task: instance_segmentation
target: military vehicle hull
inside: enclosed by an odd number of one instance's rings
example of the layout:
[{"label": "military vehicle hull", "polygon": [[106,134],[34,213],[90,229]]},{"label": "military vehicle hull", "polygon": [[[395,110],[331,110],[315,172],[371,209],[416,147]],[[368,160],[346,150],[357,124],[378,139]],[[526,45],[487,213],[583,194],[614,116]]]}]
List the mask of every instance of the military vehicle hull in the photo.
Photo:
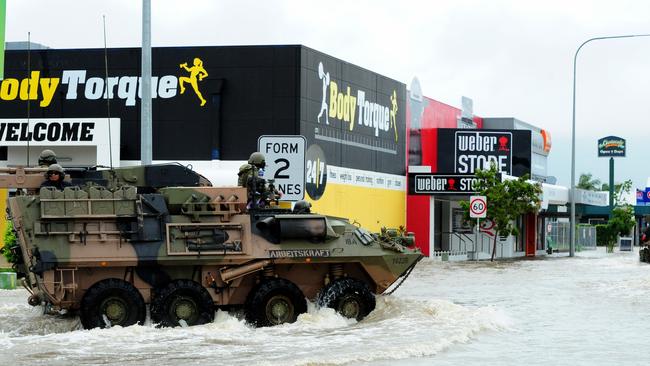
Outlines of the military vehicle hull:
[{"label": "military vehicle hull", "polygon": [[[419,250],[411,249],[413,237],[394,230],[371,234],[345,219],[273,208],[246,209],[247,190],[241,187],[221,188],[203,186],[158,188],[145,190],[137,186],[108,184],[67,188],[63,191],[41,188],[39,194],[11,197],[8,203],[23,259],[17,267],[25,276],[26,287],[31,291],[30,304],[46,304],[54,311],[79,313],[85,328],[127,325],[144,322],[146,305],[150,305],[152,320],[164,326],[201,324],[212,320],[215,308],[243,307],[249,323],[262,326],[294,321],[299,314],[306,311],[306,298],[334,308],[345,316],[361,319],[375,308],[374,295],[383,293],[401,277],[405,277],[422,256]],[[132,180],[134,175],[122,174]]]}]

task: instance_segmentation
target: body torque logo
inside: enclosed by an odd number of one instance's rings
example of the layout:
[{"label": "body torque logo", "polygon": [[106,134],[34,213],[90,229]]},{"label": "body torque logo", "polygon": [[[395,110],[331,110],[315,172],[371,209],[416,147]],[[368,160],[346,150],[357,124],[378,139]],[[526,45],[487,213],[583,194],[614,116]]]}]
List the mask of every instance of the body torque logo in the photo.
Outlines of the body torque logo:
[{"label": "body torque logo", "polygon": [[357,90],[355,96],[350,86],[346,86],[345,89],[336,82],[330,78],[330,73],[325,71],[323,63],[319,61],[318,70],[318,74],[319,78],[322,82],[322,100],[320,110],[316,120],[321,124],[324,118],[325,124],[330,125],[330,119],[334,119],[348,124],[350,132],[354,130],[355,125],[373,128],[375,137],[378,137],[380,131],[388,132],[393,127],[396,143],[398,138],[397,131],[397,124],[396,120],[398,107],[397,102],[397,95],[395,89],[390,97],[391,108],[381,104],[377,101],[372,101],[366,98],[366,92],[362,90]]},{"label": "body torque logo", "polygon": [[207,71],[203,68],[203,63],[201,59],[195,57],[192,67],[188,67],[186,62],[179,65],[181,69],[184,69],[191,74],[189,77],[179,77],[180,87],[180,94],[183,94],[185,91],[184,82],[190,83],[194,91],[201,102],[200,106],[204,106],[206,102],[198,88],[198,81],[202,81],[208,75]]},{"label": "body torque logo", "polygon": [[[136,106],[136,100],[141,98],[142,92],[142,81],[140,76],[113,76],[106,78],[99,76],[91,76],[87,70],[63,70],[60,77],[42,77],[41,71],[32,71],[28,77],[23,79],[7,78],[0,82],[0,101],[9,102],[18,100],[23,101],[37,101],[40,108],[48,108],[57,92],[61,87],[63,97],[67,100],[87,99],[85,100],[116,99],[123,100],[126,106]],[[199,90],[198,83],[209,75],[203,67],[203,63],[200,58],[195,58],[193,66],[189,67],[184,63],[180,64],[180,68],[190,73],[189,76],[178,77],[174,75],[152,76],[151,80],[152,98],[158,98],[169,99],[177,96],[179,86],[181,95],[185,92],[184,84],[188,82],[199,99],[201,108],[205,105],[206,101]]]}]

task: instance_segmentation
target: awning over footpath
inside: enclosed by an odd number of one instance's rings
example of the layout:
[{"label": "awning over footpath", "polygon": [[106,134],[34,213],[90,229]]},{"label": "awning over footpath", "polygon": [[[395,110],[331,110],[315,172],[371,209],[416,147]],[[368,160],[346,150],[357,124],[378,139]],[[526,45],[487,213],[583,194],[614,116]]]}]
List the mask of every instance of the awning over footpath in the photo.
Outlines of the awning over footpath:
[{"label": "awning over footpath", "polygon": [[[542,183],[542,208],[547,209],[549,204],[556,205],[565,205],[570,202],[569,199],[569,193],[570,189],[567,187]],[[607,207],[609,204],[609,193],[605,191],[593,191],[576,188],[575,203],[579,204],[595,206],[603,206]]]},{"label": "awning over footpath", "polygon": [[[583,216],[588,216],[609,217],[609,207],[607,206],[580,205],[576,207],[576,214]],[[646,215],[650,215],[650,206],[634,206],[634,215],[637,217],[645,216]]]}]

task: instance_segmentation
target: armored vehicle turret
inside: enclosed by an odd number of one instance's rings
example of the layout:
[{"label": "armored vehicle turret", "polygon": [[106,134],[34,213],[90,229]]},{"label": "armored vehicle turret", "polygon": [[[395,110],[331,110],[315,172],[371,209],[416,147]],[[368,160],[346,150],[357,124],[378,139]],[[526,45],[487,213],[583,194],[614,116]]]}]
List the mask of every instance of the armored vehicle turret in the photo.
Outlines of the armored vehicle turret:
[{"label": "armored vehicle turret", "polygon": [[212,321],[217,308],[243,307],[247,321],[259,327],[291,322],[307,310],[306,299],[312,299],[351,318],[362,319],[375,308],[375,295],[383,293],[397,281],[405,278],[422,256],[418,249],[413,249],[414,237],[401,230],[386,229],[379,233],[371,233],[343,219],[310,212],[308,203],[300,203],[296,211],[274,207],[247,207],[247,190],[243,187],[212,187],[209,181],[187,167],[174,164],[109,169],[88,168],[80,169],[66,168],[66,180],[72,184],[61,190],[52,187],[40,187],[45,169],[0,169],[0,186],[19,188],[29,194],[19,194],[8,199],[8,207],[18,243],[19,259],[15,266],[30,293],[29,304],[43,304],[53,311],[78,313],[84,328],[123,326],[144,322],[148,304],[153,322],[164,326],[195,325]]}]

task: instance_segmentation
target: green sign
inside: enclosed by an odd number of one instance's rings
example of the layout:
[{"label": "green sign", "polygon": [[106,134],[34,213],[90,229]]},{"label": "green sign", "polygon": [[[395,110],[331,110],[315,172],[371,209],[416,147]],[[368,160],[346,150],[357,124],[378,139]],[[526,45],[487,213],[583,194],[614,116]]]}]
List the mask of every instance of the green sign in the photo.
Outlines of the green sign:
[{"label": "green sign", "polygon": [[626,153],[626,142],[623,138],[615,136],[608,136],[602,138],[598,140],[598,157],[625,157]]},{"label": "green sign", "polygon": [[5,29],[6,7],[6,0],[0,0],[0,80],[4,79],[4,63],[5,41]]}]

